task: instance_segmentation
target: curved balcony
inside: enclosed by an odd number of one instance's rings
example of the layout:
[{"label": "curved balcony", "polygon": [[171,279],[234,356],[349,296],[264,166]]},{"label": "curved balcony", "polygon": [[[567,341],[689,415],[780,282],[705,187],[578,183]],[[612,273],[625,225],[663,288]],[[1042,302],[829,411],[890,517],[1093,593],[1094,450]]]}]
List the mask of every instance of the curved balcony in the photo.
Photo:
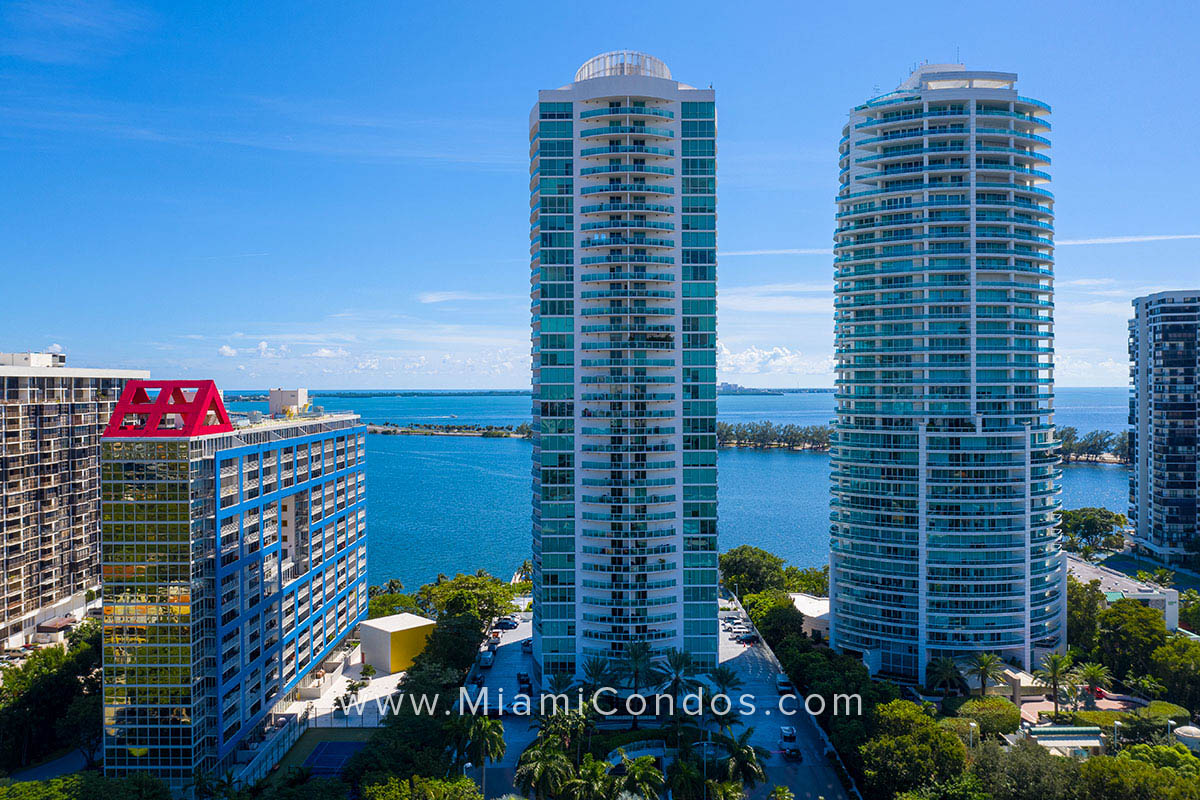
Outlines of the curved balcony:
[{"label": "curved balcony", "polygon": [[613,272],[609,273],[587,273],[580,276],[579,280],[586,283],[591,282],[605,282],[617,280],[645,281],[654,282],[673,282],[677,277],[670,273],[630,272]]},{"label": "curved balcony", "polygon": [[639,116],[654,117],[664,119],[675,119],[674,113],[668,109],[649,106],[622,106],[604,108],[590,109],[580,113],[579,118],[581,120],[607,116]]},{"label": "curved balcony", "polygon": [[580,231],[603,230],[648,229],[675,231],[675,224],[671,222],[665,222],[653,220],[607,220],[580,224]]},{"label": "curved balcony", "polygon": [[666,139],[672,139],[676,136],[672,129],[645,126],[629,125],[610,125],[608,126],[581,130],[579,134],[581,138],[588,138],[606,136],[626,135],[647,136]]},{"label": "curved balcony", "polygon": [[597,236],[583,239],[578,244],[582,247],[587,248],[628,246],[633,247],[647,247],[674,248],[676,241],[668,239],[638,236],[634,237],[618,236]]},{"label": "curved balcony", "polygon": [[581,176],[612,174],[632,174],[666,176],[674,176],[674,168],[651,165],[635,164],[609,164],[583,168],[580,172]]},{"label": "curved balcony", "polygon": [[585,300],[596,299],[614,298],[618,299],[645,298],[675,299],[675,292],[670,290],[659,290],[623,288],[618,289],[592,290],[581,292],[580,298]]},{"label": "curved balcony", "polygon": [[607,156],[621,154],[641,154],[666,157],[672,157],[676,154],[674,149],[641,145],[612,145],[599,147],[585,148],[580,151],[580,157]]},{"label": "curved balcony", "polygon": [[[583,461],[580,466],[584,469],[607,471],[654,471],[675,469],[678,464],[674,461],[649,461],[645,462],[623,461],[615,461],[595,462]],[[671,528],[663,531],[663,535],[674,535],[675,531]],[[609,536],[610,532],[606,531],[596,535]],[[651,535],[644,532],[638,535]]]},{"label": "curved balcony", "polygon": [[[640,497],[630,497],[606,495],[583,495],[583,502],[605,506],[618,505],[632,506],[670,504],[676,502],[677,495],[648,495]],[[608,552],[610,548],[605,548],[606,554],[623,555],[647,555],[647,552],[636,552],[616,551]],[[674,545],[662,546],[674,551]],[[653,552],[666,552],[669,550],[657,550]]]},{"label": "curved balcony", "polygon": [[591,256],[580,258],[580,265],[587,265],[604,263],[615,264],[627,263],[632,264],[674,264],[674,258],[669,256],[660,256],[644,254],[619,254],[615,255]]},{"label": "curved balcony", "polygon": [[[678,565],[674,562],[667,562],[663,561],[659,563],[637,564],[596,564],[585,562],[581,565],[584,571],[623,574],[645,574],[670,571],[677,569]],[[631,585],[636,587],[636,583]]]},{"label": "curved balcony", "polygon": [[615,203],[605,203],[579,207],[579,214],[609,213],[618,212],[639,212],[669,214],[675,214],[675,207],[670,205],[642,203],[632,203],[619,202]]},{"label": "curved balcony", "polygon": [[583,187],[580,191],[580,195],[625,193],[644,194],[675,195],[675,189],[670,186],[655,184],[633,183],[622,183],[618,184],[601,184]]}]

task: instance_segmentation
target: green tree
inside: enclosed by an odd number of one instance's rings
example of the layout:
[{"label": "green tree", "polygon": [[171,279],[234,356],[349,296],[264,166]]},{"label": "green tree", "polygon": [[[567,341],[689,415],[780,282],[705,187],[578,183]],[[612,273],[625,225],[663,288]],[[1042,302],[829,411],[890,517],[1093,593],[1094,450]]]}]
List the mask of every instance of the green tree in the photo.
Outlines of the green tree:
[{"label": "green tree", "polygon": [[1069,426],[1057,428],[1057,436],[1059,443],[1059,448],[1060,454],[1064,462],[1071,462],[1077,453],[1078,433],[1076,428]]},{"label": "green tree", "polygon": [[1103,508],[1085,507],[1077,509],[1065,510],[1061,513],[1060,527],[1068,548],[1078,551],[1085,547],[1098,547],[1104,538],[1115,530],[1120,530],[1128,526],[1128,522],[1124,515]]},{"label": "green tree", "polygon": [[547,800],[558,797],[563,787],[572,775],[571,761],[558,747],[536,743],[521,754],[514,775],[514,784],[527,796],[532,794],[535,800]]},{"label": "green tree", "polygon": [[1020,724],[1020,709],[1006,697],[990,696],[969,700],[956,711],[959,716],[975,720],[979,724],[980,737],[990,737],[1015,732]]},{"label": "green tree", "polygon": [[95,769],[99,764],[98,760],[103,742],[102,699],[98,690],[88,693],[75,696],[68,707],[64,715],[56,724],[59,740],[62,744],[77,748],[84,757],[87,769]]},{"label": "green tree", "polygon": [[506,748],[503,724],[500,720],[481,716],[474,717],[470,728],[467,749],[468,757],[480,768],[483,793],[486,797],[486,770],[488,762],[496,762],[503,758]]},{"label": "green tree", "polygon": [[1067,632],[1068,642],[1086,653],[1090,653],[1095,649],[1099,615],[1107,603],[1099,580],[1094,580],[1086,584],[1079,582],[1068,574],[1067,583]]},{"label": "green tree", "polygon": [[1200,760],[1182,742],[1171,745],[1153,745],[1141,743],[1124,747],[1117,757],[1132,759],[1151,764],[1159,769],[1169,769],[1179,776],[1193,781],[1200,780]]},{"label": "green tree", "polygon": [[704,779],[702,770],[697,764],[694,758],[676,757],[667,768],[667,784],[671,791],[674,800],[702,800],[704,792]]},{"label": "green tree", "polygon": [[677,706],[680,695],[695,689],[699,684],[695,677],[698,671],[689,653],[678,649],[671,649],[666,654],[664,659],[652,667],[652,677],[674,700]]},{"label": "green tree", "polygon": [[979,779],[984,789],[993,800],[1087,800],[1077,795],[1076,788],[1078,781],[1079,763],[1073,759],[1058,757],[1029,739],[1021,739],[1006,751],[999,742],[992,740],[983,743],[973,751],[972,773]]},{"label": "green tree", "polygon": [[754,728],[745,728],[738,736],[718,735],[714,740],[728,753],[720,766],[720,773],[725,780],[740,783],[748,789],[753,789],[757,784],[767,779],[764,763],[769,757],[769,751],[750,743]]},{"label": "green tree", "polygon": [[982,697],[986,691],[987,684],[1000,679],[1006,668],[1004,662],[997,654],[988,652],[976,652],[967,664],[966,675],[970,678],[975,678],[979,684],[979,693]]},{"label": "green tree", "polygon": [[516,595],[516,587],[481,570],[472,575],[460,574],[451,579],[439,574],[437,581],[422,586],[416,594],[416,602],[428,614],[432,614],[440,620],[445,615],[473,614],[486,624],[499,617],[517,610],[511,601]]},{"label": "green tree", "polygon": [[1097,633],[1097,652],[1101,661],[1118,676],[1124,676],[1132,672],[1143,674],[1149,671],[1151,655],[1155,649],[1165,644],[1167,636],[1162,613],[1131,599],[1120,599],[1099,614]]},{"label": "green tree", "polygon": [[1088,662],[1079,665],[1073,672],[1074,678],[1079,684],[1086,686],[1087,692],[1085,696],[1085,702],[1090,708],[1095,706],[1096,689],[1108,688],[1111,684],[1111,674],[1108,668],[1100,663]]},{"label": "green tree", "polygon": [[859,748],[865,787],[871,797],[889,798],[898,793],[916,789],[930,782],[945,782],[956,778],[963,773],[967,762],[967,749],[957,735],[938,724],[918,706],[907,701],[897,700],[875,707],[871,723],[872,736]]},{"label": "green tree", "polygon": [[[361,795],[364,800],[483,800],[484,795],[471,779],[461,776],[446,779],[411,776],[405,779],[390,776],[384,781],[363,786]],[[346,787],[342,785],[340,794],[332,793],[328,796],[328,800],[339,800],[346,797]],[[267,800],[276,800],[276,792],[268,790]]]},{"label": "green tree", "polygon": [[827,597],[829,593],[829,568],[827,564],[819,568],[817,567],[800,568],[793,566],[788,566],[784,568],[785,587],[788,592],[799,592],[821,597]]},{"label": "green tree", "polygon": [[1121,431],[1116,434],[1113,439],[1109,449],[1111,453],[1123,463],[1128,464],[1132,462],[1132,450],[1130,438],[1128,431]]},{"label": "green tree", "polygon": [[630,759],[622,751],[621,756],[621,765],[624,773],[616,780],[619,791],[627,793],[633,797],[645,800],[658,800],[660,791],[665,787],[665,778],[662,772],[657,768],[654,756],[648,755]]},{"label": "green tree", "polygon": [[1150,658],[1150,672],[1165,686],[1165,696],[1172,701],[1194,710],[1200,710],[1200,642],[1178,635],[1171,637],[1162,645],[1152,651]]},{"label": "green tree", "polygon": [[1080,766],[1079,796],[1088,800],[1194,800],[1198,795],[1196,784],[1192,781],[1175,775],[1171,770],[1159,769],[1149,763],[1129,758],[1101,756],[1088,759]]},{"label": "green tree", "polygon": [[740,545],[720,555],[719,560],[720,571],[726,586],[731,587],[739,596],[761,592],[770,589],[785,589],[786,581],[783,569],[784,560],[762,549],[748,545]]},{"label": "green tree", "polygon": [[1050,689],[1053,699],[1054,717],[1057,718],[1059,713],[1059,701],[1060,689],[1066,682],[1071,670],[1073,661],[1069,654],[1049,653],[1043,657],[1040,668],[1033,673],[1034,680],[1040,685]]},{"label": "green tree", "polygon": [[583,759],[575,773],[564,782],[563,793],[568,800],[608,800],[615,795],[615,781],[609,774],[610,764],[606,761],[595,759],[592,753],[584,754]]},{"label": "green tree", "polygon": [[380,592],[368,598],[368,619],[375,619],[405,612],[422,615],[426,612],[417,604],[413,595],[385,593]]},{"label": "green tree", "polygon": [[897,800],[992,800],[991,795],[986,792],[978,778],[970,773],[965,773],[947,781],[931,784],[918,789],[905,792],[897,796]]},{"label": "green tree", "polygon": [[930,662],[926,670],[926,682],[929,688],[934,690],[941,689],[944,698],[951,689],[958,689],[964,682],[962,674],[954,660],[947,657],[940,657]]},{"label": "green tree", "polygon": [[[620,672],[625,678],[628,686],[634,694],[638,694],[642,688],[646,686],[653,673],[653,665],[650,646],[646,641],[631,642],[626,648],[624,655],[620,663]],[[638,716],[633,717],[633,728],[638,729]]]}]

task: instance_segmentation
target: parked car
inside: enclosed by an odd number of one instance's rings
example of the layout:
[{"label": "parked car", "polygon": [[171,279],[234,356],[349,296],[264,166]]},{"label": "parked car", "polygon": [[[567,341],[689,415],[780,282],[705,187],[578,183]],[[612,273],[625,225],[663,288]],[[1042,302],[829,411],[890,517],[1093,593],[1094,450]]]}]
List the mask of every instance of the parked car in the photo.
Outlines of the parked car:
[{"label": "parked car", "polygon": [[751,645],[756,643],[761,639],[756,633],[743,633],[735,638],[735,642],[745,645]]},{"label": "parked car", "polygon": [[485,676],[480,672],[474,675],[471,679],[471,683],[476,686],[483,686],[486,681]]},{"label": "parked car", "polygon": [[521,648],[522,652],[528,654],[532,654],[533,649],[532,638],[527,638],[521,642]]},{"label": "parked car", "polygon": [[509,618],[502,618],[497,620],[494,626],[495,629],[506,630],[511,630],[515,629],[519,626],[517,622]]},{"label": "parked car", "polygon": [[795,743],[797,739],[797,735],[795,727],[791,726],[780,726],[780,741],[784,743]]},{"label": "parked car", "polygon": [[776,686],[777,692],[781,695],[787,695],[796,693],[795,687],[785,675],[779,675],[776,679]]},{"label": "parked car", "polygon": [[785,760],[799,762],[803,760],[802,753],[796,745],[784,745],[782,750]]},{"label": "parked car", "polygon": [[493,651],[488,650],[479,654],[479,666],[484,669],[490,668],[494,665],[495,655]]}]

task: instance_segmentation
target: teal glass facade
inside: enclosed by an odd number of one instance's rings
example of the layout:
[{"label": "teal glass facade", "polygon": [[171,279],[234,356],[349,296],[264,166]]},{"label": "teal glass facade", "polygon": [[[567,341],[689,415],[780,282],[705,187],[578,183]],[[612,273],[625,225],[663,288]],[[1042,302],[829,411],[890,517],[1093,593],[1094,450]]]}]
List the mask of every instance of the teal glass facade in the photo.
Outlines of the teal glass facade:
[{"label": "teal glass facade", "polygon": [[1053,198],[1047,188],[1048,106],[1015,94],[1013,74],[968,71],[955,67],[923,67],[902,88],[853,109],[840,146],[840,182],[835,240],[835,336],[837,415],[832,456],[831,570],[831,639],[837,648],[861,655],[873,671],[905,681],[922,681],[929,660],[989,650],[1029,669],[1039,654],[1065,645],[1065,564],[1056,531],[1059,475],[1052,418]]},{"label": "teal glass facade", "polygon": [[534,653],[539,673],[579,674],[587,658],[618,659],[630,643],[644,641],[658,654],[670,648],[686,649],[699,664],[715,666],[717,650],[715,356],[716,184],[716,114],[711,92],[677,84],[658,60],[638,54],[636,71],[611,73],[597,58],[580,73],[592,76],[558,90],[542,91],[530,119],[531,163],[531,254],[534,452],[533,459]]}]

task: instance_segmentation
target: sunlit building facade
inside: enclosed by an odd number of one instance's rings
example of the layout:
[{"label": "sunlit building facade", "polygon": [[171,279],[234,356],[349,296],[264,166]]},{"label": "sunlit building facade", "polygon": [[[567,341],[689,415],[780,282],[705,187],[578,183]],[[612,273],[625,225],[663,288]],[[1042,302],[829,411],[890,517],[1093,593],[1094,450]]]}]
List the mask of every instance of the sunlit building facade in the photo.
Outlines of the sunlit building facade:
[{"label": "sunlit building facade", "polygon": [[832,450],[831,641],[840,650],[860,655],[873,671],[904,681],[923,681],[930,660],[990,651],[1026,668],[1065,643],[1065,563],[1055,528],[1059,474],[1052,417],[1053,198],[1048,189],[1048,105],[1017,94],[1015,74],[968,70],[960,65],[925,65],[895,90],[852,108],[839,148],[840,182],[835,240],[837,416]]},{"label": "sunlit building facade", "polygon": [[1134,315],[1129,324],[1129,352],[1131,365],[1130,432],[1131,457],[1129,518],[1136,546],[1167,563],[1200,566],[1200,290],[1161,292],[1133,300]]},{"label": "sunlit building facade", "polygon": [[102,440],[102,514],[104,733],[104,766],[109,776],[151,771],[178,791],[187,791],[198,774],[248,781],[246,769],[264,767],[261,751],[277,758],[287,748],[273,748],[297,721],[285,713],[302,678],[319,665],[367,613],[365,429],[355,414],[311,414],[230,422],[213,382],[139,382],[128,384]]},{"label": "sunlit building facade", "polygon": [[530,116],[531,264],[534,453],[533,486],[534,647],[537,673],[579,674],[588,658],[618,659],[631,642],[647,642],[658,654],[670,648],[686,649],[699,664],[714,665],[717,653],[717,567],[715,327],[716,214],[716,117],[713,91],[679,84],[662,61],[639,52],[606,53],[583,64],[570,85],[541,92]]}]

